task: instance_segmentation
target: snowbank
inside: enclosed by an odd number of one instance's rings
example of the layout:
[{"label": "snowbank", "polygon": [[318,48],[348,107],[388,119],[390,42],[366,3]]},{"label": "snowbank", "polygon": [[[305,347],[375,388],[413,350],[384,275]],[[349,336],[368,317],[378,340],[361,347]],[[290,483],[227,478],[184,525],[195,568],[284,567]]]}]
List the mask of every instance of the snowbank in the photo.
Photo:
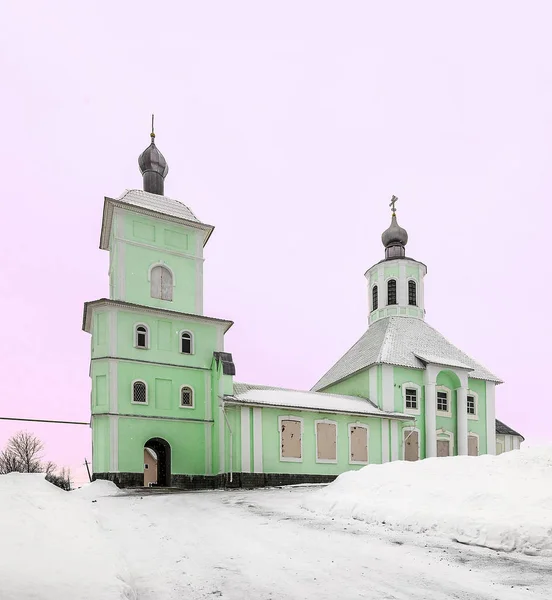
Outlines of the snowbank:
[{"label": "snowbank", "polygon": [[24,599],[43,600],[95,600],[99,598],[109,600],[134,599],[135,595],[127,582],[129,578],[124,562],[112,549],[99,525],[94,518],[90,503],[84,501],[74,494],[62,490],[47,482],[41,474],[14,474],[0,475],[0,530],[2,534],[0,566],[1,600],[20,600]]},{"label": "snowbank", "polygon": [[121,491],[113,482],[105,480],[96,480],[96,481],[86,484],[79,488],[71,492],[71,494],[85,500],[92,501],[102,497],[119,495]]},{"label": "snowbank", "polygon": [[357,471],[346,472],[324,489],[315,491],[303,501],[302,506],[310,511],[388,525],[395,529],[444,535],[463,543],[488,547],[494,549],[552,556],[552,446],[508,452],[498,456],[434,458],[416,462],[399,461],[382,465],[369,465]]}]

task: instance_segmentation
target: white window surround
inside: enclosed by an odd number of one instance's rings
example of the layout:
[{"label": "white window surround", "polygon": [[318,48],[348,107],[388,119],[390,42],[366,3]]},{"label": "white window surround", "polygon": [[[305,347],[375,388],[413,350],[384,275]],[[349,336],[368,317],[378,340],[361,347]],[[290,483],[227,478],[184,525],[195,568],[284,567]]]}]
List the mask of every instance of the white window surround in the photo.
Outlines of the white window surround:
[{"label": "white window surround", "polygon": [[151,282],[151,275],[152,271],[155,267],[159,266],[163,267],[169,271],[172,277],[172,284],[173,288],[176,287],[176,279],[174,271],[163,261],[161,261],[151,264],[148,270],[148,282]]},{"label": "white window surround", "polygon": [[[181,386],[180,385],[179,394],[179,407],[185,409],[191,409],[195,408],[195,392],[194,388],[190,385],[189,384],[185,384]],[[191,390],[192,398],[192,404],[190,405],[182,405],[182,392],[183,388],[187,388]]]},{"label": "white window surround", "polygon": [[407,426],[402,428],[402,460],[405,460],[406,448],[405,440],[406,440],[405,432],[417,432],[418,436],[418,460],[420,460],[420,452],[422,440],[419,428],[411,426]]},{"label": "white window surround", "polygon": [[[194,335],[192,331],[188,330],[183,330],[179,332],[179,352],[182,354],[189,355],[193,355],[195,352]],[[182,338],[183,334],[189,334],[190,336],[190,352],[186,353],[182,351]]]},{"label": "white window surround", "polygon": [[[411,382],[406,382],[402,384],[403,408],[405,413],[419,415],[421,414],[421,386],[415,383]],[[415,409],[406,407],[406,389],[416,389],[417,408]]]},{"label": "white window surround", "polygon": [[[445,386],[436,386],[435,394],[435,398],[436,416],[451,417],[452,415],[452,398],[451,389]],[[437,392],[447,392],[447,411],[442,411],[437,408]]]},{"label": "white window surround", "polygon": [[469,389],[467,391],[467,396],[472,396],[474,397],[475,409],[475,414],[472,414],[468,413],[466,417],[470,420],[479,420],[479,398],[477,393]]},{"label": "white window surround", "polygon": [[[290,415],[288,416],[279,416],[278,420],[280,456],[280,462],[303,462],[303,445],[304,423],[304,419],[300,417]],[[297,421],[301,423],[301,438],[300,443],[301,451],[301,458],[289,457],[282,457],[282,421]]]},{"label": "white window surround", "polygon": [[[372,312],[375,310],[379,309],[380,305],[379,298],[379,288],[377,280],[375,283],[373,283],[370,289],[370,296],[369,300],[371,309],[370,312]],[[374,288],[376,288],[376,293],[377,307],[374,307]]]},{"label": "white window surround", "polygon": [[[148,405],[149,403],[149,399],[148,384],[144,380],[138,379],[136,379],[132,381],[131,386],[131,404],[142,405],[140,406]],[[134,401],[134,384],[137,383],[142,383],[145,385],[146,395],[146,401],[144,402],[138,402]]]},{"label": "white window surround", "polygon": [[[418,293],[419,295],[418,287],[418,283],[416,279],[412,276],[408,276],[406,282],[406,287],[407,293],[406,304],[411,307],[417,307],[419,306],[419,302]],[[411,303],[410,305],[410,281],[414,282],[415,286],[415,297],[416,303],[412,305]]]},{"label": "white window surround", "polygon": [[436,430],[436,438],[438,442],[438,440],[449,441],[449,456],[454,456],[454,434],[451,432],[443,428]]},{"label": "white window surround", "polygon": [[[385,287],[386,301],[385,306],[389,306],[393,307],[399,305],[399,282],[397,276],[389,276],[385,281]],[[395,300],[396,300],[394,304],[389,304],[389,281],[395,281]]]},{"label": "white window surround", "polygon": [[[482,454],[481,453],[480,442],[480,435],[474,432],[468,431],[468,438],[471,437],[475,437],[477,440],[478,455]],[[469,449],[469,445],[468,443],[468,447]]]},{"label": "white window surround", "polygon": [[[144,323],[139,322],[134,324],[134,347],[141,350],[150,349],[150,330],[148,325]],[[144,327],[146,331],[146,343],[145,347],[141,346],[138,346],[138,330],[137,332],[138,327]]]},{"label": "white window surround", "polygon": [[[314,421],[315,438],[315,463],[326,463],[335,464],[339,461],[337,460],[338,454],[338,446],[337,448],[338,440],[338,426],[337,422],[332,420],[326,419],[320,419]],[[330,424],[335,426],[336,457],[335,459],[318,459],[318,430],[317,426],[319,423],[324,424]]]},{"label": "white window surround", "polygon": [[[348,447],[349,457],[348,464],[369,464],[370,453],[369,450],[369,445],[370,433],[369,426],[363,423],[357,422],[353,423],[348,423],[348,439],[349,443]],[[352,448],[351,445],[351,432],[352,428],[362,428],[366,429],[367,447],[367,461],[355,461],[351,459]]]}]

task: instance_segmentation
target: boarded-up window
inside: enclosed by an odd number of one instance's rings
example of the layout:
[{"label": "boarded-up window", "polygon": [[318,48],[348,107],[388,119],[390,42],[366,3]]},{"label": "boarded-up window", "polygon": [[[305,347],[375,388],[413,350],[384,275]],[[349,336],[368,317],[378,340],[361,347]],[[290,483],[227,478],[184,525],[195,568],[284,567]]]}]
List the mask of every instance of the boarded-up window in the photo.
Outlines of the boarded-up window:
[{"label": "boarded-up window", "polygon": [[417,461],[419,458],[419,441],[418,432],[413,430],[404,430],[404,455],[406,461]]},{"label": "boarded-up window", "polygon": [[172,301],[173,297],[173,280],[172,273],[165,267],[158,265],[151,270],[151,297],[169,301]]},{"label": "boarded-up window", "polygon": [[282,419],[281,422],[281,458],[289,458],[300,459],[302,458],[301,451],[301,422],[296,420]]},{"label": "boarded-up window", "polygon": [[440,457],[446,457],[450,455],[450,441],[448,440],[437,440],[437,456]]},{"label": "boarded-up window", "polygon": [[469,435],[468,438],[468,455],[471,456],[478,456],[479,454],[478,443],[478,439],[477,437],[473,435]]},{"label": "boarded-up window", "polygon": [[336,452],[337,434],[336,423],[317,422],[316,425],[317,460],[323,460],[336,461]]},{"label": "boarded-up window", "polygon": [[350,426],[350,462],[357,462],[368,463],[368,443],[367,428],[359,426]]}]

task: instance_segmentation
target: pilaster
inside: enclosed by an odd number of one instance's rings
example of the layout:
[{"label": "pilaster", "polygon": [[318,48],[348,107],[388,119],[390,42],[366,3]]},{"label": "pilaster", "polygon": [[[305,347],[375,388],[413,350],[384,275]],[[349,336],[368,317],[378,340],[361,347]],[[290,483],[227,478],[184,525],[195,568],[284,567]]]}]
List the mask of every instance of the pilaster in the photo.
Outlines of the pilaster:
[{"label": "pilaster", "polygon": [[436,413],[436,379],[439,369],[427,364],[424,374],[425,416],[425,439],[426,458],[437,457]]},{"label": "pilaster", "polygon": [[496,423],[495,400],[495,388],[496,386],[494,382],[486,381],[486,439],[486,454],[496,455]]},{"label": "pilaster", "polygon": [[468,386],[466,373],[457,373],[461,381],[461,387],[457,388],[457,443],[458,455],[468,455],[468,429],[467,406],[467,396]]}]

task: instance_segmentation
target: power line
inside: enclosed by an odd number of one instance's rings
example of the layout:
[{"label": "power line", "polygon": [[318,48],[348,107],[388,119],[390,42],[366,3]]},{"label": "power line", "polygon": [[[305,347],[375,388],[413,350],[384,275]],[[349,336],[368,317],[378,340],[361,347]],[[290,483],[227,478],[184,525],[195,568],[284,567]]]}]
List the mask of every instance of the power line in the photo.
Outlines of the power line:
[{"label": "power line", "polygon": [[64,424],[81,425],[85,425],[90,426],[89,422],[64,421],[55,420],[37,419],[20,418],[9,417],[0,417],[0,420],[17,421],[34,422],[47,423]]}]

